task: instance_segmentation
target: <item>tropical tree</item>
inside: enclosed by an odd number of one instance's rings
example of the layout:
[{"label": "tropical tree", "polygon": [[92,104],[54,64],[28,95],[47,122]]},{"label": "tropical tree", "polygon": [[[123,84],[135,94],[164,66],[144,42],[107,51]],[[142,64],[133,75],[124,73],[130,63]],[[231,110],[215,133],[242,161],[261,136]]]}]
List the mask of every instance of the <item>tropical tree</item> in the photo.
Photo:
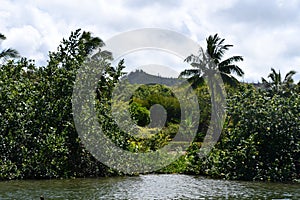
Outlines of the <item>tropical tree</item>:
[{"label": "tropical tree", "polygon": [[248,180],[271,181],[290,181],[300,179],[300,111],[300,93],[295,93],[289,96],[283,96],[277,95],[267,98],[267,92],[263,90],[258,90],[252,85],[241,85],[236,89],[235,93],[227,98],[227,116],[225,126],[223,127],[221,140],[215,146],[209,154],[198,162],[196,166],[200,168],[200,174],[216,178]]},{"label": "tropical tree", "polygon": [[233,47],[233,45],[224,44],[225,39],[221,39],[216,33],[214,36],[210,36],[206,39],[207,47],[205,52],[201,47],[199,50],[199,54],[197,55],[192,54],[185,59],[185,61],[191,64],[194,69],[187,69],[180,73],[180,77],[188,77],[188,81],[191,82],[193,88],[206,82],[211,96],[211,119],[213,119],[212,125],[210,129],[208,129],[207,135],[210,135],[212,139],[210,143],[213,141],[216,142],[219,137],[219,133],[222,128],[222,122],[224,122],[225,116],[225,88],[223,87],[222,80],[232,86],[236,86],[240,82],[231,74],[234,73],[239,76],[243,76],[244,71],[234,63],[244,60],[241,56],[233,56],[227,59],[223,60],[222,59],[226,51],[231,47]]},{"label": "tropical tree", "polygon": [[[83,32],[79,29],[71,33],[69,38],[63,40],[55,52],[49,52],[49,60],[47,65],[43,67],[36,67],[33,61],[22,58],[16,61],[10,60],[0,66],[0,180],[28,178],[46,178],[96,176],[102,176],[110,174],[112,170],[100,163],[83,145],[76,130],[73,117],[72,102],[73,89],[78,71],[89,57],[89,53],[98,50],[97,56],[97,60],[105,69],[101,73],[96,94],[100,93],[103,102],[108,102],[110,93],[107,91],[112,91],[122,74],[123,65],[123,61],[119,63],[117,67],[113,67],[107,57],[101,57],[101,48],[104,44],[100,38],[94,37],[88,32]],[[111,127],[108,125],[109,133],[116,133]],[[107,113],[105,109],[98,112]],[[99,108],[105,108],[106,104]],[[102,101],[98,104],[102,105]],[[85,87],[82,85],[84,91]]]},{"label": "tropical tree", "polygon": [[[0,52],[0,60],[4,59],[5,60],[11,58],[15,58],[19,57],[19,53],[14,49],[10,48],[2,50]],[[0,41],[3,40],[7,39],[6,38],[5,35],[4,35],[0,33]]]},{"label": "tropical tree", "polygon": [[284,91],[288,92],[289,90],[293,88],[294,84],[293,76],[296,74],[296,71],[292,70],[290,71],[286,74],[284,79],[282,81],[282,77],[280,71],[278,71],[278,74],[274,68],[270,68],[272,72],[267,76],[272,80],[268,81],[262,77],[262,82],[267,89],[276,93],[279,93]]},{"label": "tropical tree", "polygon": [[238,85],[238,80],[231,74],[233,73],[240,77],[242,77],[244,74],[243,70],[235,64],[236,62],[243,61],[243,57],[239,56],[233,56],[222,61],[222,59],[226,51],[231,47],[233,47],[233,45],[224,44],[225,39],[221,39],[216,33],[214,36],[210,35],[206,40],[207,46],[206,52],[205,53],[201,47],[198,55],[191,55],[186,58],[185,62],[191,63],[191,65],[195,69],[187,69],[180,73],[180,77],[188,77],[188,79],[192,84],[193,88],[204,82],[204,78],[210,77],[214,74],[219,72],[224,82],[234,86]]}]

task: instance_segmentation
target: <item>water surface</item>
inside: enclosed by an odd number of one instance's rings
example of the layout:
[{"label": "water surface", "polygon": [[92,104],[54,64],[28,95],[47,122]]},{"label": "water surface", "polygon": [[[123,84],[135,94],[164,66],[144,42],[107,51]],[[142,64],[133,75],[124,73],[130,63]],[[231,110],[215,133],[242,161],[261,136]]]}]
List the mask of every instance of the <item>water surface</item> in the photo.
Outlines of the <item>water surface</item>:
[{"label": "water surface", "polygon": [[92,179],[79,179],[57,180],[40,180],[10,181],[0,182],[0,199],[38,199],[42,194],[46,199],[287,199],[300,199],[300,184],[287,184],[271,183],[251,182],[229,181],[210,179],[198,176],[182,175],[170,174],[172,175],[144,175],[133,177],[116,177]]}]

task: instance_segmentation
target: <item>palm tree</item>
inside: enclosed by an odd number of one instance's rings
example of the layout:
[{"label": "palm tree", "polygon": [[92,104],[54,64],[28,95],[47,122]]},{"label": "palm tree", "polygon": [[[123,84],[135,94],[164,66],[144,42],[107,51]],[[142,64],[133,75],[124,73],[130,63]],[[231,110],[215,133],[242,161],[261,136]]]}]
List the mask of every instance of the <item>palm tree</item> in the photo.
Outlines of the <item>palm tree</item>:
[{"label": "palm tree", "polygon": [[282,77],[280,71],[278,71],[278,74],[274,68],[271,68],[271,72],[272,71],[268,76],[268,78],[272,79],[269,82],[265,79],[262,76],[262,82],[265,86],[268,89],[277,93],[284,90],[289,90],[293,87],[294,83],[294,81],[292,77],[296,74],[296,71],[292,70],[288,72],[285,76],[284,80],[282,80]]},{"label": "palm tree", "polygon": [[234,45],[224,45],[225,39],[221,39],[216,33],[214,36],[210,36],[206,39],[207,45],[206,53],[201,47],[199,51],[199,55],[190,55],[184,60],[192,65],[191,66],[196,68],[192,69],[187,69],[180,73],[180,77],[188,77],[188,81],[192,83],[192,87],[196,87],[200,84],[204,82],[204,78],[206,78],[218,72],[219,72],[224,82],[234,86],[238,85],[238,80],[231,74],[234,73],[240,77],[242,77],[244,74],[243,70],[234,63],[236,62],[243,61],[243,58],[240,56],[233,56],[229,58],[222,61],[222,58],[227,50]]},{"label": "palm tree", "polygon": [[244,73],[243,70],[236,65],[235,62],[243,61],[243,58],[240,56],[233,56],[227,59],[221,60],[227,50],[231,47],[233,47],[233,45],[224,44],[225,39],[221,39],[216,33],[214,36],[209,36],[206,40],[207,44],[207,48],[205,52],[201,47],[199,50],[199,55],[191,55],[186,58],[185,61],[191,64],[194,69],[187,69],[180,73],[180,77],[188,77],[188,81],[192,84],[191,86],[195,88],[200,84],[204,83],[204,80],[207,80],[208,87],[211,95],[212,105],[211,103],[212,108],[211,119],[213,120],[211,129],[209,129],[207,135],[210,135],[212,139],[211,141],[218,141],[218,133],[222,128],[222,123],[225,119],[225,113],[224,109],[225,105],[225,94],[224,87],[222,87],[221,81],[219,77],[221,77],[224,82],[229,84],[235,86],[239,83],[237,79],[231,74],[234,73],[239,76],[243,76]]},{"label": "palm tree", "polygon": [[[100,57],[105,57],[110,60],[112,60],[113,59],[112,54],[111,52],[104,50],[100,49],[105,46],[105,43],[98,37],[93,37],[90,32],[83,31],[82,35],[80,37],[80,41],[81,39],[85,47],[85,51],[87,55],[89,55],[93,54],[93,56],[94,60],[97,56]],[[93,51],[98,50],[98,52],[95,52]],[[82,29],[78,29],[79,31]]]},{"label": "palm tree", "polygon": [[[15,58],[19,57],[19,53],[14,49],[8,48],[9,49],[5,49],[1,51],[0,52],[0,60],[4,59],[5,60],[11,58]],[[3,40],[4,40],[7,38],[2,34],[0,32],[0,41]]]}]

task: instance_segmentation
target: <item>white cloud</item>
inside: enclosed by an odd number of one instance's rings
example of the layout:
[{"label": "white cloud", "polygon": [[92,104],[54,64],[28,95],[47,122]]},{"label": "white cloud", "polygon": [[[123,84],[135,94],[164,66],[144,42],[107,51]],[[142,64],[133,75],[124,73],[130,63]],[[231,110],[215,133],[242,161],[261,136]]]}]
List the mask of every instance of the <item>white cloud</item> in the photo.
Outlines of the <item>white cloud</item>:
[{"label": "white cloud", "polygon": [[299,34],[300,30],[300,2],[296,0],[285,1],[279,0],[268,0],[264,1],[252,0],[239,1],[235,0],[222,1],[218,0],[195,0],[183,1],[177,0],[157,1],[118,0],[110,1],[92,1],[64,0],[40,1],[2,0],[0,11],[0,32],[7,36],[7,40],[3,42],[2,47],[12,47],[18,49],[22,55],[37,59],[38,63],[45,64],[48,52],[55,50],[62,38],[68,36],[70,32],[78,28],[90,31],[105,41],[111,37],[124,31],[147,27],[164,28],[182,33],[205,46],[205,39],[208,35],[218,33],[229,44],[235,44],[227,55],[244,55],[245,61],[240,64],[245,71],[245,81],[256,81],[270,72],[270,68],[274,67],[284,72],[293,69],[300,72],[299,54],[300,42]]},{"label": "white cloud", "polygon": [[29,25],[28,25],[16,28],[11,28],[7,33],[8,36],[9,34],[9,40],[4,41],[3,44],[4,47],[8,47],[12,46],[19,51],[20,54],[26,57],[33,58],[32,56],[34,55],[34,57],[38,59],[40,58],[44,59],[42,51],[40,48],[42,44],[42,39],[40,34],[37,29]]}]

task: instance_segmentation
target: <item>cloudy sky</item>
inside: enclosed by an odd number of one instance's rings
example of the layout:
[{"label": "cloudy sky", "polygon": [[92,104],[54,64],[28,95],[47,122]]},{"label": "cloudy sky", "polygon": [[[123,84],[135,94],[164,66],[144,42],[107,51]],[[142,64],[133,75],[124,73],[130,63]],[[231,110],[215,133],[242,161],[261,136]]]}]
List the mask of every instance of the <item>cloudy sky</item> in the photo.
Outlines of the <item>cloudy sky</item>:
[{"label": "cloudy sky", "polygon": [[[284,74],[293,69],[299,72],[295,78],[300,81],[300,1],[296,0],[241,0],[208,0],[128,0],[90,0],[86,1],[72,0],[56,0],[46,1],[30,0],[26,1],[20,0],[1,0],[0,13],[0,32],[6,35],[7,39],[1,43],[0,49],[11,47],[17,49],[22,55],[36,60],[38,64],[42,65],[46,63],[48,51],[54,51],[63,37],[68,37],[71,31],[81,28],[91,32],[105,41],[123,32],[143,28],[158,28],[172,30],[192,39],[205,48],[205,38],[212,34],[218,33],[221,37],[226,39],[225,42],[235,46],[224,56],[242,55],[245,61],[239,64],[245,72],[244,80],[250,82],[258,82],[262,76],[266,77],[269,73],[271,67],[278,69]],[[161,64],[163,56],[153,56],[150,52],[147,58],[151,58],[155,64]],[[174,67],[178,72],[185,67]],[[128,63],[132,65],[139,65],[139,63]]]}]

